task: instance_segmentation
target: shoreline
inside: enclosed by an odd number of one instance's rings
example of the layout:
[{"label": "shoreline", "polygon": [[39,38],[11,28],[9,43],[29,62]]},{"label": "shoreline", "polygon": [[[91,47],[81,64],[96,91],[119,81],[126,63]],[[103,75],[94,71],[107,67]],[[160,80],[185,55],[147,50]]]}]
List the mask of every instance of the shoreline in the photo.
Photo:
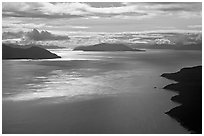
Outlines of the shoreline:
[{"label": "shoreline", "polygon": [[173,101],[182,104],[178,106],[173,108],[166,112],[164,113],[170,116],[176,120],[189,131],[192,133],[196,133],[201,134],[202,132],[202,66],[197,66],[193,67],[183,68],[181,70],[175,73],[165,73],[160,76],[168,79],[176,81],[178,83],[173,83],[165,86],[163,89],[169,90],[173,91],[178,92],[178,95],[173,96],[171,99]]}]

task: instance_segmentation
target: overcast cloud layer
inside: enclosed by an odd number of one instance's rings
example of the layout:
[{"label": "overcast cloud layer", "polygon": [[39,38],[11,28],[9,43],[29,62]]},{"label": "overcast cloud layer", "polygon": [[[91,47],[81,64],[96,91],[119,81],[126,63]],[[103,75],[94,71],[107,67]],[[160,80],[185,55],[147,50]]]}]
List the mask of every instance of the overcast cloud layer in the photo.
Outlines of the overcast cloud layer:
[{"label": "overcast cloud layer", "polygon": [[182,13],[185,14],[197,15],[199,16],[201,12],[201,3],[116,3],[118,4],[110,3],[106,3],[100,6],[97,6],[97,4],[100,5],[100,3],[3,3],[3,16],[6,17],[17,17],[40,18],[70,18],[85,17],[92,16],[103,17],[105,16],[110,17],[119,15],[132,16],[144,17],[161,14],[169,15],[173,13],[174,14],[180,14],[182,17]]},{"label": "overcast cloud layer", "polygon": [[159,30],[173,29],[190,30],[201,30],[202,10],[202,3],[146,3],[118,3],[103,3],[99,2],[83,3],[31,3],[33,2],[25,3],[10,3],[3,2],[2,6],[3,8],[2,12],[3,20],[3,31],[10,31],[29,30],[33,28],[49,30],[54,31],[60,33],[64,33],[67,31],[81,31],[104,32],[115,32],[136,31]]}]

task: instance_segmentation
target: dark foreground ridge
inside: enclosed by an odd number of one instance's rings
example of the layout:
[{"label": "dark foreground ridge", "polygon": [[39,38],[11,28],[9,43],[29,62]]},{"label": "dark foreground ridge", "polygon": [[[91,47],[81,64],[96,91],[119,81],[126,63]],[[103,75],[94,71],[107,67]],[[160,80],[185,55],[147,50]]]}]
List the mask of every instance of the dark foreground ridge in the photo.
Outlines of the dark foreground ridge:
[{"label": "dark foreground ridge", "polygon": [[131,48],[123,44],[113,43],[102,43],[98,44],[89,46],[80,46],[73,49],[75,50],[90,51],[143,51],[145,50],[135,49]]},{"label": "dark foreground ridge", "polygon": [[179,71],[180,72],[172,73],[165,73],[160,76],[167,78],[168,79],[169,79],[177,81],[178,83],[171,84],[164,87],[164,89],[178,91],[179,95],[177,95],[171,98],[172,101],[178,102],[183,104],[179,106],[174,108],[167,112],[165,113],[174,118],[178,121],[185,127],[193,133],[197,133],[201,134],[202,132],[202,66],[197,66],[195,67],[184,68]]},{"label": "dark foreground ridge", "polygon": [[17,46],[16,47],[12,47],[8,45],[4,44],[2,44],[2,59],[48,59],[61,58],[61,57],[45,49],[39,47],[33,46],[26,48],[21,48]]}]

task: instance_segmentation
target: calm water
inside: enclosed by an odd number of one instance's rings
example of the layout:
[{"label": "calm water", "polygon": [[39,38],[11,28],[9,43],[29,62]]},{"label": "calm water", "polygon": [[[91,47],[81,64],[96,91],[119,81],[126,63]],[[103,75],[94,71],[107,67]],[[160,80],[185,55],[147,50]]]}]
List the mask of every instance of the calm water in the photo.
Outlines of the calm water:
[{"label": "calm water", "polygon": [[[17,105],[26,104],[31,110],[33,105],[38,106],[42,106],[58,104],[83,102],[88,100],[112,97],[120,99],[121,105],[118,101],[116,108],[125,103],[131,103],[136,109],[133,116],[139,119],[135,122],[129,124],[128,130],[131,128],[135,130],[139,133],[189,133],[174,120],[163,113],[176,106],[177,104],[169,100],[176,93],[168,91],[162,89],[162,87],[172,82],[159,76],[165,72],[173,72],[177,71],[182,67],[198,65],[202,63],[202,55],[201,51],[183,51],[161,50],[148,50],[145,52],[88,52],[72,51],[60,49],[50,50],[51,51],[63,57],[62,58],[49,60],[3,60],[2,64],[3,76],[2,82],[3,118],[3,130],[7,133],[23,132],[23,126],[25,127],[26,118],[21,117],[21,121],[15,118],[16,114],[27,111],[27,109],[22,109],[22,111],[18,112]],[[123,128],[126,127],[122,125],[117,128]],[[35,118],[34,116],[30,116],[29,119]],[[28,125],[32,128],[32,123]],[[14,110],[10,107],[15,107],[15,110]],[[38,116],[35,120],[39,120]]]}]

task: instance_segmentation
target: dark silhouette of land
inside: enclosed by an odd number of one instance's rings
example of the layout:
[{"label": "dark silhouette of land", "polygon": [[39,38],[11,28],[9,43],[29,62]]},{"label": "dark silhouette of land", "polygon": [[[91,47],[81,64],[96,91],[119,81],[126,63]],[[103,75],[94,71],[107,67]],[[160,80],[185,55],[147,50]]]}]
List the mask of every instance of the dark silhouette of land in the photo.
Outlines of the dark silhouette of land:
[{"label": "dark silhouette of land", "polygon": [[170,100],[181,103],[181,105],[172,109],[165,114],[167,114],[174,118],[178,121],[185,127],[194,133],[198,133],[201,134],[202,132],[202,66],[195,66],[197,67],[184,68],[179,71],[180,72],[172,73],[165,73],[160,76],[167,78],[168,79],[169,79],[177,81],[178,83],[171,84],[164,87],[164,89],[172,90],[176,91],[180,94],[175,96]]},{"label": "dark silhouette of land", "polygon": [[102,43],[98,44],[89,46],[80,46],[73,49],[74,50],[90,51],[143,51],[145,50],[134,49],[127,46],[123,44],[115,43]]},{"label": "dark silhouette of land", "polygon": [[2,44],[2,59],[48,59],[61,58],[61,57],[47,50],[36,46],[26,47],[23,48],[18,46],[14,47],[13,45],[11,46],[4,44]]}]

